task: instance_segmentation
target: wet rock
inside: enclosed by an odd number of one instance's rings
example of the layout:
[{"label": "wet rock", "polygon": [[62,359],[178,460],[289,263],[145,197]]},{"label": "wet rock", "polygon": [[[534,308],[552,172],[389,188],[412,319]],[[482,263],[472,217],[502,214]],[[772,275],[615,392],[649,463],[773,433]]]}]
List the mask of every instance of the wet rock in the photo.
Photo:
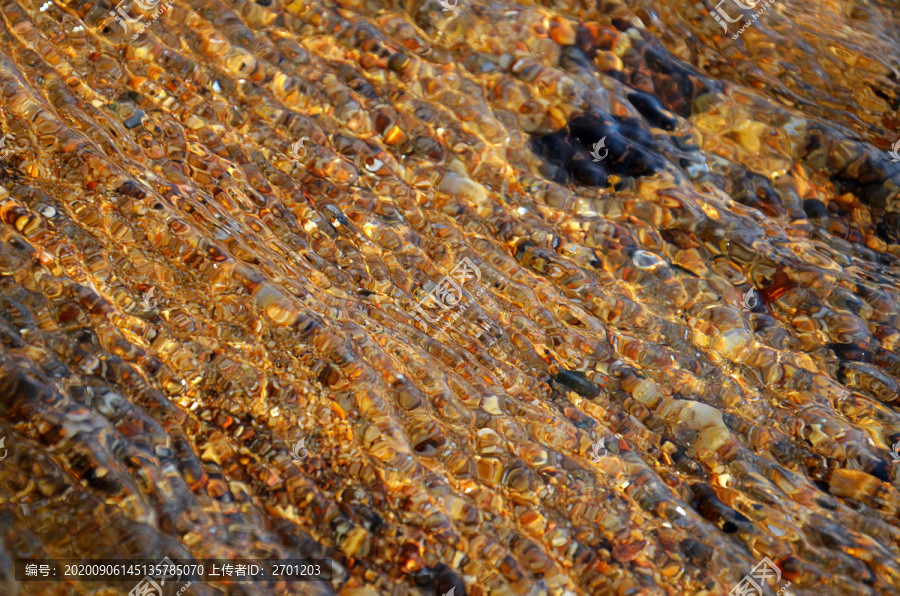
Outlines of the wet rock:
[{"label": "wet rock", "polygon": [[591,381],[587,377],[583,372],[577,371],[572,371],[561,369],[553,378],[554,382],[560,386],[561,390],[565,391],[569,390],[574,391],[583,397],[588,398],[592,398],[597,397],[600,393],[599,388]]},{"label": "wet rock", "polygon": [[730,440],[731,434],[724,422],[721,412],[711,406],[696,401],[676,400],[665,406],[665,414],[674,416],[681,425],[696,433],[696,438],[691,444],[692,451],[696,453],[701,450],[707,449],[714,452]]},{"label": "wet rock", "polygon": [[140,125],[143,117],[144,117],[144,111],[138,110],[127,119],[124,122],[125,128],[132,129]]},{"label": "wet rock", "polygon": [[609,173],[637,177],[651,175],[663,167],[662,159],[645,145],[652,143],[652,136],[634,120],[618,121],[606,116],[589,114],[574,118],[569,121],[567,128],[545,135],[538,135],[532,138],[532,147],[535,152],[556,168],[554,179],[561,181],[572,180],[587,186],[606,186]]},{"label": "wet rock", "polygon": [[668,112],[657,98],[647,93],[639,92],[632,92],[626,96],[630,102],[652,126],[671,131],[676,128],[678,122],[676,118]]},{"label": "wet rock", "polygon": [[705,518],[715,523],[724,533],[735,533],[752,525],[748,518],[723,503],[718,497],[715,491],[709,486],[698,482],[691,487],[694,497],[693,507]]}]

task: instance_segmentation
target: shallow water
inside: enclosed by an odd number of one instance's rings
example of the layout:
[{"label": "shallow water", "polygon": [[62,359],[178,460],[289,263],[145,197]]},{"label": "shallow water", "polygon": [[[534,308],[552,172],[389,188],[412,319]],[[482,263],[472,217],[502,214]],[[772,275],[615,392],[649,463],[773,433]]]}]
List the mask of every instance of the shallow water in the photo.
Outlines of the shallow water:
[{"label": "shallow water", "polygon": [[734,22],[723,32],[709,0],[523,4],[460,2],[446,11],[438,2],[181,2],[119,6],[74,2],[0,2],[0,330],[0,432],[9,455],[0,460],[0,592],[12,594],[128,594],[126,582],[15,582],[14,558],[331,558],[338,567],[332,583],[193,583],[185,594],[599,594],[726,594],[768,556],[781,579],[762,583],[774,594],[890,594],[900,592],[900,462],[900,387],[900,157],[890,157],[900,129],[900,8],[887,2],[779,1],[740,13],[731,0],[719,5]]}]

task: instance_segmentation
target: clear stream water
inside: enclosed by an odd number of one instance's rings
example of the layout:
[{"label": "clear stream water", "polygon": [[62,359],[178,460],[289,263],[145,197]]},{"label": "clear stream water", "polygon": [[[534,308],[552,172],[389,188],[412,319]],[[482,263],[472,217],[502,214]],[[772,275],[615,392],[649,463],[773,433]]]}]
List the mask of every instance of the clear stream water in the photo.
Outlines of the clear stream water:
[{"label": "clear stream water", "polygon": [[483,2],[191,1],[125,3],[0,1],[0,398],[0,591],[4,594],[129,594],[135,583],[98,580],[15,581],[15,559],[326,558],[335,561],[334,578],[319,582],[166,582],[167,594],[490,595],[721,595],[752,580],[772,594],[896,594],[900,589],[900,414],[900,214],[900,55],[898,5],[885,1],[722,1]]}]

